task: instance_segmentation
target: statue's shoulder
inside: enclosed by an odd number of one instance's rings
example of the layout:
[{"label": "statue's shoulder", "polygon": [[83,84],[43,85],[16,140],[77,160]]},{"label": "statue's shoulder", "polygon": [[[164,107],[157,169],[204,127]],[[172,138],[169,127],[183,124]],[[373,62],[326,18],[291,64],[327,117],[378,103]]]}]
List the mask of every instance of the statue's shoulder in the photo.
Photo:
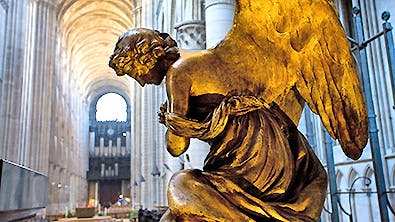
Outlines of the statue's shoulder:
[{"label": "statue's shoulder", "polygon": [[208,61],[212,60],[212,53],[208,50],[180,50],[180,59],[177,60],[172,66],[172,68],[178,71],[190,71],[188,72],[200,71],[204,68],[203,66],[207,67]]},{"label": "statue's shoulder", "polygon": [[193,73],[193,66],[190,65],[191,63],[188,58],[184,58],[182,57],[172,64],[166,74],[166,84],[167,86],[171,85],[175,86],[179,84],[184,84],[188,82],[191,82],[191,73]]}]

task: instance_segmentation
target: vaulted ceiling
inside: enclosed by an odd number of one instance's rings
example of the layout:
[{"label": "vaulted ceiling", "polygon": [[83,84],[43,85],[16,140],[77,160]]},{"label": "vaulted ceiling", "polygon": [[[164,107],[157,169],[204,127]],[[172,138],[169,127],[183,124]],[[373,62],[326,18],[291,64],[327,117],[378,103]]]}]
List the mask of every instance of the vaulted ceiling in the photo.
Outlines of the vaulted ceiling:
[{"label": "vaulted ceiling", "polygon": [[108,66],[109,57],[113,50],[118,37],[123,33],[133,27],[133,14],[134,4],[132,0],[63,0],[58,3],[58,20],[60,36],[60,44],[62,56],[67,62],[62,66],[66,66],[71,74],[71,79],[74,79],[83,95],[89,102],[97,95],[107,91],[130,93],[130,89],[131,79],[126,77],[117,77],[113,71]]}]

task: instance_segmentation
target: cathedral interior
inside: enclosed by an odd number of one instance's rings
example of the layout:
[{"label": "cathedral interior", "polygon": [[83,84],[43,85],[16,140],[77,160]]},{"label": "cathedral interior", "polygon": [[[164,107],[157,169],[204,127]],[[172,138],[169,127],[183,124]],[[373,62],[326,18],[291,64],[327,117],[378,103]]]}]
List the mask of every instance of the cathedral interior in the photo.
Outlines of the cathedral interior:
[{"label": "cathedral interior", "polygon": [[[21,210],[32,209],[29,215],[44,219],[68,216],[68,212],[74,213],[77,207],[93,206],[100,210],[117,202],[120,194],[126,196],[131,210],[148,209],[161,209],[167,206],[167,185],[173,173],[183,169],[201,168],[210,146],[198,140],[192,140],[189,150],[179,157],[172,157],[166,150],[164,126],[158,123],[157,113],[161,104],[167,100],[165,85],[141,87],[136,81],[126,76],[118,77],[108,65],[109,58],[120,35],[133,27],[144,27],[168,33],[177,41],[179,48],[186,50],[201,50],[214,47],[222,40],[232,26],[235,4],[235,0],[0,0],[0,157],[1,161],[0,176],[0,221],[27,217]],[[336,192],[329,189],[321,221],[395,221],[395,149],[395,121],[393,72],[395,65],[394,44],[384,38],[391,30],[383,31],[384,23],[394,23],[394,16],[382,19],[383,11],[395,12],[395,2],[384,0],[334,0],[341,21],[348,36],[355,37],[360,30],[364,41],[380,33],[380,35],[365,44],[366,58],[365,64],[357,57],[358,65],[365,66],[370,79],[373,98],[374,119],[377,123],[378,149],[383,181],[376,178],[376,164],[370,142],[359,160],[354,161],[344,155],[338,142],[332,141],[334,164],[330,163],[325,148],[328,143],[321,122],[309,109],[305,109],[298,127],[303,132],[328,172],[330,165],[334,167],[333,177],[329,176],[337,186]],[[21,173],[14,177],[4,174],[7,167],[11,170],[26,169],[36,182],[19,180]],[[353,6],[359,6],[363,27],[359,30],[354,23]],[[383,188],[388,201],[386,207],[380,204],[379,186]],[[98,118],[102,108],[107,114],[122,113],[112,119]],[[334,193],[339,202],[334,206],[330,200]],[[110,95],[110,99],[99,108],[101,100]],[[335,207],[338,211],[334,220]],[[117,100],[121,106],[114,105]]]}]

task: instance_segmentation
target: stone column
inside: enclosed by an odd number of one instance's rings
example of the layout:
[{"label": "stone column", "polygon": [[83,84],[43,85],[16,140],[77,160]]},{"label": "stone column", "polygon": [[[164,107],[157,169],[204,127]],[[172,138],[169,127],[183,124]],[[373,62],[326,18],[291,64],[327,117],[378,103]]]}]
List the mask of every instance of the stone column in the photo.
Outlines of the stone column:
[{"label": "stone column", "polygon": [[122,151],[121,144],[121,138],[118,137],[116,140],[116,156],[124,156],[124,152]]},{"label": "stone column", "polygon": [[211,48],[217,45],[226,35],[232,26],[233,22],[234,13],[235,5],[235,0],[205,0],[205,7],[206,29],[206,40],[207,48]]},{"label": "stone column", "polygon": [[3,64],[2,83],[2,90],[0,93],[0,156],[7,159],[24,165],[22,152],[18,147],[20,135],[20,118],[21,108],[22,87],[24,68],[26,47],[25,42],[26,36],[27,10],[28,0],[9,0],[8,4],[6,20],[6,31],[5,50],[4,55],[5,59]]},{"label": "stone column", "polygon": [[125,154],[130,154],[131,152],[131,133],[128,131],[126,131],[126,139]]},{"label": "stone column", "polygon": [[366,210],[369,212],[367,212],[369,216],[369,221],[374,221],[372,210],[372,199],[371,197],[372,189],[368,187],[366,187],[361,190],[365,193],[366,193],[366,198],[368,199],[367,204],[368,206]]},{"label": "stone column", "polygon": [[[23,138],[24,143],[19,144],[22,150],[24,146],[31,151],[29,162],[31,167],[44,173],[48,170],[50,138],[51,133],[50,128],[52,95],[55,95],[52,91],[52,78],[54,74],[55,54],[56,18],[56,8],[52,1],[42,0],[30,2],[29,7],[32,14],[31,16],[33,28],[30,33],[30,40],[29,55],[25,72],[29,79],[26,78],[24,82],[24,97],[22,110],[23,118],[20,118],[23,122],[22,126]],[[24,122],[22,119],[26,119]]]},{"label": "stone column", "polygon": [[[141,188],[140,184],[141,166],[141,127],[142,127],[141,123],[142,121],[140,116],[142,111],[141,106],[141,98],[142,91],[141,87],[136,83],[138,82],[133,81],[130,89],[131,95],[135,95],[135,99],[130,99],[135,103],[130,105],[134,108],[131,111],[131,127],[133,138],[130,144],[130,147],[126,147],[126,153],[131,156],[131,182],[133,188],[131,196],[132,196],[132,205],[135,209],[139,209],[139,205],[141,204]],[[141,0],[136,0],[131,3],[135,3],[133,12],[134,20],[134,27],[141,27],[142,23],[142,4]],[[127,137],[131,137],[128,134]],[[130,149],[130,153],[127,152]]]},{"label": "stone column", "polygon": [[95,132],[89,132],[89,152],[90,156],[95,156]]},{"label": "stone column", "polygon": [[104,142],[104,138],[100,137],[102,138],[99,138],[99,156],[103,157],[104,155],[105,157],[105,151]]},{"label": "stone column", "polygon": [[[149,28],[153,28],[154,20],[154,10],[157,10],[153,8],[154,4],[154,0],[143,0],[141,4],[141,22],[139,25],[142,27]],[[136,15],[138,15],[137,13]]]},{"label": "stone column", "polygon": [[60,199],[58,185],[60,182],[60,169],[58,165],[54,164],[52,167],[52,173],[48,176],[50,176],[49,180],[50,182],[49,197],[48,202],[47,213],[51,214],[55,214],[57,211],[59,207]]},{"label": "stone column", "polygon": [[[9,9],[8,3],[4,0],[0,0],[0,105],[1,103],[2,86],[3,82],[4,62],[5,57],[4,56],[5,52],[5,48],[6,28],[7,21],[8,7]],[[1,148],[0,151],[0,157],[2,157],[3,150]]]},{"label": "stone column", "polygon": [[153,207],[153,194],[151,188],[153,182],[153,178],[149,176],[152,170],[153,162],[152,160],[154,147],[154,130],[157,126],[155,122],[154,123],[155,105],[153,99],[155,90],[157,90],[155,86],[149,85],[144,87],[143,92],[142,111],[144,115],[141,115],[143,122],[141,130],[142,134],[142,139],[143,145],[141,149],[141,153],[142,167],[141,173],[145,180],[145,182],[140,183],[142,188],[142,203],[144,207],[151,208]]},{"label": "stone column", "polygon": [[177,37],[178,46],[183,49],[190,50],[198,50],[205,49],[205,42],[206,36],[204,18],[202,18],[202,7],[201,0],[178,0],[177,3],[177,10],[178,14],[176,15],[178,22],[174,25],[177,32]]},{"label": "stone column", "polygon": [[[158,170],[162,173],[161,174],[158,180],[158,191],[159,195],[158,200],[158,205],[162,206],[167,205],[167,185],[171,175],[166,169],[165,165],[164,165],[167,161],[165,153],[167,153],[167,151],[165,147],[165,133],[166,127],[162,124],[156,124],[158,125],[156,133],[157,161]],[[165,86],[164,84],[160,86],[159,85],[156,98],[156,102],[157,104],[161,104],[167,100],[166,89],[165,91]],[[166,183],[166,185],[163,184]]]},{"label": "stone column", "polygon": [[134,27],[139,28],[137,27],[141,27],[142,13],[142,9],[141,0],[137,0],[136,3],[136,4],[133,11],[134,19]]},{"label": "stone column", "polygon": [[132,85],[134,90],[133,94],[135,95],[134,106],[132,120],[132,128],[134,136],[133,142],[133,146],[131,152],[131,180],[134,185],[134,189],[133,196],[134,194],[133,203],[137,210],[141,204],[141,187],[140,178],[142,170],[142,161],[141,156],[143,144],[142,143],[142,133],[141,129],[142,129],[143,116],[144,114],[142,108],[142,90],[140,86],[139,86],[137,82],[133,82]]},{"label": "stone column", "polygon": [[55,177],[54,172],[55,167],[53,163],[51,163],[49,164],[48,175],[49,179],[48,194],[48,204],[46,208],[46,212],[48,213],[52,212],[52,204],[53,204],[55,200],[54,199],[54,184],[55,186],[54,177]]},{"label": "stone column", "polygon": [[115,156],[115,154],[114,149],[112,144],[112,140],[109,140],[108,145],[108,156],[111,157]]}]

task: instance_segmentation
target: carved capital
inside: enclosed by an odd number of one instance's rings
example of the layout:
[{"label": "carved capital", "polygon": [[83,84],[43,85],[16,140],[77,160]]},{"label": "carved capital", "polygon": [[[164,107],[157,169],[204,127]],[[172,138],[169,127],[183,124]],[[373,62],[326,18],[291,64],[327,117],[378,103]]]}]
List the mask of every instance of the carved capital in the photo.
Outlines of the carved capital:
[{"label": "carved capital", "polygon": [[221,4],[226,4],[233,5],[234,7],[235,3],[235,0],[205,0],[205,8],[207,8],[214,5]]},{"label": "carved capital", "polygon": [[177,38],[178,46],[183,49],[196,50],[204,49],[206,45],[205,37],[206,37],[204,21],[198,20],[195,20],[191,21],[186,21],[179,23],[175,25],[175,29],[177,30]]},{"label": "carved capital", "polygon": [[133,13],[137,14],[141,14],[142,10],[142,6],[137,6],[139,7],[135,7],[133,10]]},{"label": "carved capital", "polygon": [[[54,9],[58,8],[57,7],[57,1],[49,0],[32,0],[31,3],[33,3],[39,7],[46,7]],[[3,0],[0,0],[1,1]]]}]

